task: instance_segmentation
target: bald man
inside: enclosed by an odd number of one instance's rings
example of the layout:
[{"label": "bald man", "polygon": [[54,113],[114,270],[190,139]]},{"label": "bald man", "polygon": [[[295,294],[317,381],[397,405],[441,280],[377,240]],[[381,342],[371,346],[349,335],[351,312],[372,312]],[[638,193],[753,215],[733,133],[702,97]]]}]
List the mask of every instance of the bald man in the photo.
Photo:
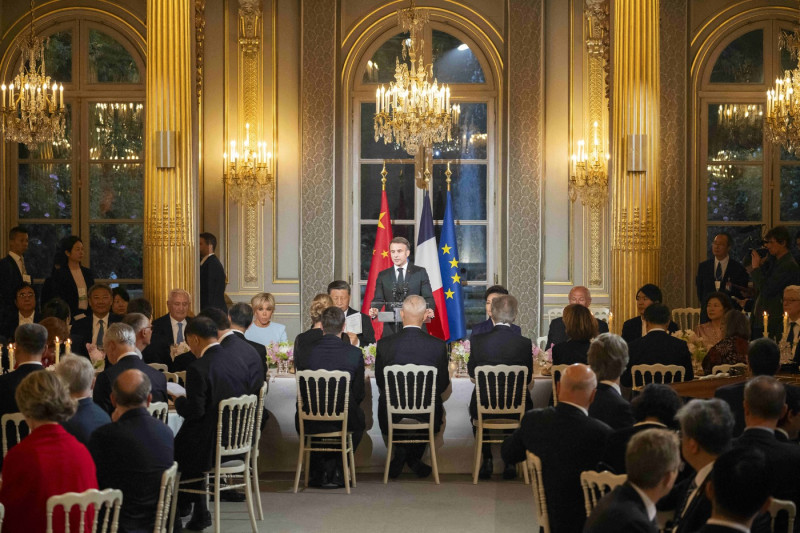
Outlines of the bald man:
[{"label": "bald man", "polygon": [[112,415],[113,423],[100,427],[93,432],[89,441],[88,448],[95,462],[99,487],[121,489],[124,495],[119,521],[120,531],[153,531],[161,479],[164,471],[172,466],[174,459],[173,433],[167,425],[150,415],[147,409],[152,398],[150,381],[146,374],[136,369],[129,369],[121,373],[113,383],[111,398],[115,410]]},{"label": "bald man", "polygon": [[[564,323],[562,317],[557,317],[551,321],[548,332],[547,345],[548,349],[551,345],[560,343],[568,340]],[[574,286],[570,291],[568,297],[568,303],[582,305],[587,308],[591,306],[592,298],[589,289],[583,286]],[[598,320],[598,329],[600,334],[609,332],[608,325],[604,320]]]},{"label": "bald man", "polygon": [[566,369],[557,385],[558,404],[554,407],[530,410],[526,413],[519,428],[502,444],[502,460],[507,464],[514,464],[526,460],[526,451],[530,451],[539,457],[542,463],[545,493],[549,495],[548,504],[550,511],[550,529],[552,533],[569,533],[582,530],[586,517],[580,479],[580,472],[593,469],[600,458],[606,441],[612,430],[607,424],[588,416],[588,408],[594,397],[597,384],[596,376],[589,366],[575,363]]}]

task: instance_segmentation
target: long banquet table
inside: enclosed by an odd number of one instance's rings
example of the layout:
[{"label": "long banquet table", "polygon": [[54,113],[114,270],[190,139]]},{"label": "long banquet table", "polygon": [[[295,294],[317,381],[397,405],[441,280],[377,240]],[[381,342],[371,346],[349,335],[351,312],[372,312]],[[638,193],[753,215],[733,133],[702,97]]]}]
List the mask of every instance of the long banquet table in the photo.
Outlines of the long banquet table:
[{"label": "long banquet table", "polygon": [[[294,422],[296,407],[296,384],[294,375],[281,375],[272,379],[266,401],[270,417],[261,436],[259,467],[261,472],[295,471],[299,444]],[[440,473],[472,473],[474,442],[468,407],[474,386],[468,377],[455,377],[451,379],[452,393],[444,403],[445,417],[442,430],[436,437],[437,459]],[[365,412],[367,430],[354,456],[358,472],[383,472],[387,449],[379,428],[377,410],[378,391],[373,377],[369,375],[365,378],[368,383],[365,398],[361,405]],[[550,376],[534,376],[530,390],[535,407],[544,407],[549,403],[552,391]],[[502,469],[499,450],[495,450],[495,468],[499,473]]]}]

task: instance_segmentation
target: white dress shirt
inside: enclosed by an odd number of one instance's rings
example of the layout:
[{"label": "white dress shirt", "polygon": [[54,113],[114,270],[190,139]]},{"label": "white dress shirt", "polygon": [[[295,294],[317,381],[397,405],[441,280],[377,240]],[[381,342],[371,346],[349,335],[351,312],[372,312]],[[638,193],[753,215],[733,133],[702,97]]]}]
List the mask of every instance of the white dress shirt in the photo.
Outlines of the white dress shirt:
[{"label": "white dress shirt", "polygon": [[92,344],[97,344],[97,337],[99,330],[99,323],[101,320],[103,321],[104,335],[107,333],[109,324],[108,322],[109,313],[102,317],[99,317],[93,313],[92,318],[93,322],[92,337]]},{"label": "white dress shirt", "polygon": [[210,253],[201,259],[200,266],[202,266],[207,259],[215,253],[212,252]]},{"label": "white dress shirt", "polygon": [[559,403],[563,403],[569,405],[570,405],[580,410],[584,415],[588,416],[588,410],[585,408],[581,406],[571,402],[563,401],[560,400]]},{"label": "white dress shirt", "polygon": [[644,503],[649,520],[652,521],[656,518],[657,510],[655,504],[638,486],[633,483],[629,484],[631,485],[640,497]]},{"label": "white dress shirt", "polygon": [[32,324],[34,323],[34,319],[35,311],[34,311],[27,317],[25,317],[22,313],[18,313],[18,325],[28,324]]},{"label": "white dress shirt", "polygon": [[408,260],[405,264],[399,267],[395,265],[394,268],[395,280],[399,279],[398,278],[398,271],[401,267],[403,270],[404,281],[407,280],[408,274],[408,268],[409,264]]},{"label": "white dress shirt", "polygon": [[719,261],[716,257],[714,260],[714,269],[713,274],[715,278],[715,285],[717,290],[720,290],[720,286],[721,280],[720,282],[716,281],[716,271],[717,267],[721,264],[722,278],[724,278],[727,268],[729,261],[729,256],[727,256],[723,259]]}]

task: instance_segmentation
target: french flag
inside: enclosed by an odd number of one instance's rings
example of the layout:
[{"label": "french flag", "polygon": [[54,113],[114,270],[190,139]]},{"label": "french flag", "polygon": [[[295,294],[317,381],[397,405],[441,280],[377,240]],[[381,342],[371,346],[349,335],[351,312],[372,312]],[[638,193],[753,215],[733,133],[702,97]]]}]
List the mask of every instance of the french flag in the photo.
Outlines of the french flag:
[{"label": "french flag", "polygon": [[435,317],[427,325],[428,333],[445,341],[449,339],[449,329],[441,273],[439,263],[437,245],[434,232],[432,213],[428,191],[424,193],[423,207],[420,220],[415,253],[415,264],[426,269],[429,278],[435,304]]}]

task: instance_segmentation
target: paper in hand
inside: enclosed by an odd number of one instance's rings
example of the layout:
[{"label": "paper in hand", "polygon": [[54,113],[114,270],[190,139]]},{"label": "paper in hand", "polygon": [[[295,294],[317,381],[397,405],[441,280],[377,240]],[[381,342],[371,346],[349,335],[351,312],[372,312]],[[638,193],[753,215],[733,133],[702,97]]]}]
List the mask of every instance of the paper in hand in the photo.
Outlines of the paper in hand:
[{"label": "paper in hand", "polygon": [[347,333],[362,334],[362,321],[360,313],[355,313],[346,317],[345,328],[345,332]]},{"label": "paper in hand", "polygon": [[168,393],[174,396],[186,396],[186,391],[184,387],[177,383],[171,382],[167,382],[167,389]]}]

